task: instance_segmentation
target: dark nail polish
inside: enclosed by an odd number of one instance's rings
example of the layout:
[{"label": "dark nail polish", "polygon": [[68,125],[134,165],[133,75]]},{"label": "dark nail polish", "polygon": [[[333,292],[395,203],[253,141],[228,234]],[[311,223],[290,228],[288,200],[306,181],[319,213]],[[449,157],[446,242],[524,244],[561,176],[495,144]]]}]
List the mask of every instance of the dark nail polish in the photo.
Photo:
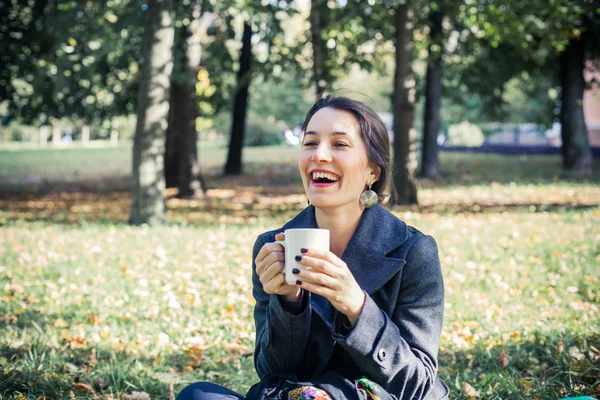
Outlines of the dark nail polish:
[{"label": "dark nail polish", "polygon": [[293,268],[292,271],[293,274],[297,274],[301,271],[297,268]]},{"label": "dark nail polish", "polygon": [[296,283],[298,285],[302,285],[302,282],[299,280],[297,280]]},{"label": "dark nail polish", "polygon": [[298,255],[296,257],[295,255],[295,259],[298,263],[302,258],[302,256]]},{"label": "dark nail polish", "polygon": [[308,249],[304,248],[301,248],[301,252],[304,253],[308,252]]}]

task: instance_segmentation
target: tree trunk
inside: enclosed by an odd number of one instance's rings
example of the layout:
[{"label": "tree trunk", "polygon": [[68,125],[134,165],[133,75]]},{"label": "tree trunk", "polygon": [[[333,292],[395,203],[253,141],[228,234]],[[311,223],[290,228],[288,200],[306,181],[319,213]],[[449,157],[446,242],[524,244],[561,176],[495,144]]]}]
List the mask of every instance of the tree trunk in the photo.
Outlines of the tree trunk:
[{"label": "tree trunk", "polygon": [[394,92],[393,97],[394,115],[394,183],[397,190],[398,198],[392,200],[396,204],[417,204],[417,193],[415,177],[415,163],[411,154],[411,135],[413,128],[415,101],[415,80],[412,68],[412,53],[414,44],[412,39],[414,21],[411,1],[407,0],[404,4],[397,6],[395,16],[395,56],[396,66],[394,78]]},{"label": "tree trunk", "polygon": [[165,186],[163,157],[165,152],[165,142],[169,102],[170,80],[172,69],[172,50],[174,38],[172,11],[172,0],[149,0],[145,22],[143,60],[138,98],[137,120],[133,151],[133,182],[130,224],[158,224],[165,220],[165,203],[163,190]]},{"label": "tree trunk", "polygon": [[313,0],[311,3],[310,18],[310,27],[313,55],[313,71],[316,88],[317,99],[320,94],[327,90],[329,84],[325,68],[326,54],[326,49],[322,39],[321,30],[324,19],[324,14],[326,11],[326,5],[323,4],[325,0]]},{"label": "tree trunk", "polygon": [[562,103],[560,115],[562,143],[563,166],[566,171],[573,170],[582,175],[590,175],[592,170],[592,157],[583,110],[583,96],[585,88],[585,82],[583,74],[585,53],[584,40],[580,38],[571,41],[560,57],[562,96]]},{"label": "tree trunk", "polygon": [[[169,104],[168,125],[166,134],[165,153],[164,163],[165,173],[165,184],[167,188],[174,188],[178,186],[179,166],[180,135],[182,130],[181,125],[182,120],[177,105],[182,105],[181,87],[175,79],[171,78],[171,86]],[[177,38],[174,45],[177,46]]]},{"label": "tree trunk", "polygon": [[251,78],[251,58],[252,60],[251,45],[252,29],[250,23],[245,23],[240,58],[240,65],[238,73],[238,82],[233,111],[232,124],[228,155],[224,173],[226,175],[240,175],[242,172],[242,151],[244,138],[249,86]]},{"label": "tree trunk", "polygon": [[442,93],[442,78],[443,70],[442,63],[443,43],[442,30],[443,12],[437,11],[430,16],[430,40],[428,62],[426,78],[424,122],[422,148],[421,169],[421,176],[431,179],[435,179],[439,172],[439,163],[437,139],[441,128],[440,114]]},{"label": "tree trunk", "polygon": [[197,115],[196,88],[197,76],[201,58],[201,43],[199,34],[201,10],[199,5],[193,5],[192,20],[187,27],[182,28],[181,42],[184,48],[181,54],[181,80],[177,82],[177,88],[175,102],[177,111],[176,117],[179,121],[180,134],[176,136],[178,148],[176,162],[178,197],[182,198],[197,197],[202,197],[206,190],[197,159],[197,140],[196,121]]}]

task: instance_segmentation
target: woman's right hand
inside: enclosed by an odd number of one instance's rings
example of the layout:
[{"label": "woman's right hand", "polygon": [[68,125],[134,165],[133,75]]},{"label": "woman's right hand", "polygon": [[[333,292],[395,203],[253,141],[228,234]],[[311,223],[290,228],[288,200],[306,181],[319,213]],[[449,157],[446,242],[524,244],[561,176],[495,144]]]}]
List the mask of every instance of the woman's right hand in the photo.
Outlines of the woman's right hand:
[{"label": "woman's right hand", "polygon": [[[263,290],[268,294],[275,294],[283,296],[288,301],[296,301],[300,300],[301,290],[299,286],[287,284],[283,272],[285,264],[285,253],[282,245],[275,243],[265,243],[259,252],[255,260],[256,268],[256,272],[263,286]],[[285,240],[284,233],[278,233],[275,237],[276,240]]]}]

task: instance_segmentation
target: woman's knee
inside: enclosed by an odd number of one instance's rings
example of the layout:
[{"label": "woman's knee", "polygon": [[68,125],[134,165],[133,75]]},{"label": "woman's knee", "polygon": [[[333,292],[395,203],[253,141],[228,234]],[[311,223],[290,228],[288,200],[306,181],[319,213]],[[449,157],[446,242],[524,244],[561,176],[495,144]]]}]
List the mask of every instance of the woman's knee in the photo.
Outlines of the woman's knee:
[{"label": "woman's knee", "polygon": [[177,400],[223,400],[244,399],[244,397],[231,390],[219,385],[209,382],[196,382],[185,387],[177,396]]}]

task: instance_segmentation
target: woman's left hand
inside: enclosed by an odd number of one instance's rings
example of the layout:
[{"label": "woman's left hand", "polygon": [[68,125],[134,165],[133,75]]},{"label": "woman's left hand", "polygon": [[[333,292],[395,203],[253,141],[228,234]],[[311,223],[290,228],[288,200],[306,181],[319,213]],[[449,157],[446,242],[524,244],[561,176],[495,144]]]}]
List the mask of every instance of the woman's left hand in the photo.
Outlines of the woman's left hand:
[{"label": "woman's left hand", "polygon": [[298,263],[311,269],[301,269],[295,274],[301,283],[301,287],[311,292],[322,296],[328,299],[336,310],[347,316],[352,326],[354,325],[363,308],[365,300],[365,294],[355,279],[345,262],[330,251],[315,249],[307,249],[307,252],[302,254]]}]

